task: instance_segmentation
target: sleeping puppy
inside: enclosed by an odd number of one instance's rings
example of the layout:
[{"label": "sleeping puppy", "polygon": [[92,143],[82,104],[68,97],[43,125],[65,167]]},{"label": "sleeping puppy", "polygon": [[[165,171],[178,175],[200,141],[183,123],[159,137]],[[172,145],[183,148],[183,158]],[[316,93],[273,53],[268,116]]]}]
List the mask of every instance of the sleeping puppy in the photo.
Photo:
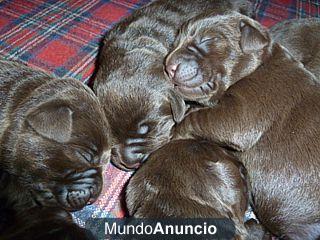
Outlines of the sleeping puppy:
[{"label": "sleeping puppy", "polygon": [[15,203],[14,210],[29,208],[33,206],[51,207],[49,206],[60,207],[69,211],[79,210],[88,204],[94,202],[101,190],[102,185],[101,164],[110,152],[109,143],[107,137],[107,126],[105,118],[97,99],[91,90],[78,81],[71,79],[57,79],[41,71],[37,71],[18,63],[0,60],[0,169],[11,176],[7,188],[0,190],[0,197],[5,196]]},{"label": "sleeping puppy", "polygon": [[163,61],[172,45],[181,24],[190,18],[208,10],[217,13],[232,9],[250,14],[252,9],[250,1],[240,0],[202,0],[196,1],[182,0],[176,1],[158,0],[137,11],[131,16],[123,21],[110,31],[103,42],[103,46],[100,52],[98,68],[94,85],[94,89],[101,103],[112,130],[113,139],[112,160],[115,165],[124,170],[132,170],[138,167],[146,159],[149,154],[170,140],[173,125],[182,120],[187,108],[183,99],[172,91],[172,85],[166,77],[163,71]]},{"label": "sleeping puppy", "polygon": [[[177,47],[167,60],[167,68],[172,69],[172,64],[179,64],[171,74],[172,80],[180,85],[176,88],[188,99],[206,101],[214,106],[202,109],[187,116],[184,121],[177,126],[176,138],[203,138],[235,150],[235,154],[247,169],[252,188],[254,210],[261,223],[277,236],[289,239],[318,239],[320,235],[320,192],[318,184],[320,180],[319,172],[320,168],[320,86],[318,80],[297,61],[287,50],[271,40],[268,31],[257,22],[236,12],[218,16],[209,16],[196,19],[185,26],[177,43]],[[211,81],[214,87],[209,91],[198,87]],[[197,71],[185,78],[183,73],[195,68]],[[194,81],[196,85],[190,86],[189,81]],[[179,87],[186,86],[188,92]]]},{"label": "sleeping puppy", "polygon": [[216,145],[204,141],[186,140],[173,141],[151,154],[147,162],[134,174],[129,183],[126,190],[126,200],[127,206],[130,216],[138,218],[150,218],[152,219],[174,217],[179,218],[229,218],[235,223],[236,229],[236,239],[247,239],[248,233],[244,223],[244,218],[245,212],[248,206],[248,192],[245,169],[238,161],[224,150]]},{"label": "sleeping puppy", "polygon": [[230,26],[226,26],[227,28],[224,33],[219,33],[209,30],[210,26],[207,22],[217,14],[213,13],[199,15],[187,22],[182,26],[174,44],[174,48],[167,56],[165,62],[165,69],[167,74],[174,85],[175,91],[182,95],[185,100],[193,101],[210,106],[214,105],[227,89],[239,79],[251,73],[253,69],[261,63],[261,59],[256,59],[255,53],[238,56],[236,51],[239,51],[239,44],[235,41],[230,41],[228,37],[233,38],[232,33],[228,34],[228,30],[232,30]]},{"label": "sleeping puppy", "polygon": [[275,25],[270,29],[270,33],[274,41],[279,43],[288,49],[293,56],[304,64],[305,68],[314,73],[316,77],[320,78],[320,18],[308,18],[306,19],[301,19],[287,20],[279,23]]}]

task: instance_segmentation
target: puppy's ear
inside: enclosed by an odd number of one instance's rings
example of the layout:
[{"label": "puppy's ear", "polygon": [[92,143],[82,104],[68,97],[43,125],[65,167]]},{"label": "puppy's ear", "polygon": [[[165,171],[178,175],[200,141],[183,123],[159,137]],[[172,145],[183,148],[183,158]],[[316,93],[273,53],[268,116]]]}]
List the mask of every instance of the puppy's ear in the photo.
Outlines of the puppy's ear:
[{"label": "puppy's ear", "polygon": [[173,118],[176,123],[180,123],[183,119],[187,110],[187,107],[183,98],[177,93],[176,93],[172,90],[170,90],[169,97],[169,99],[173,116]]},{"label": "puppy's ear", "polygon": [[243,19],[240,21],[240,25],[241,37],[240,44],[241,48],[244,53],[251,53],[256,52],[261,50],[265,47],[270,43],[270,37],[268,31],[263,27],[258,24],[256,24],[251,20]]},{"label": "puppy's ear", "polygon": [[36,110],[28,115],[26,121],[32,128],[36,132],[44,137],[51,139],[58,142],[65,142],[69,141],[71,136],[72,130],[73,119],[72,118],[72,110],[66,106],[60,105],[50,105],[46,104],[46,105],[40,107]]}]

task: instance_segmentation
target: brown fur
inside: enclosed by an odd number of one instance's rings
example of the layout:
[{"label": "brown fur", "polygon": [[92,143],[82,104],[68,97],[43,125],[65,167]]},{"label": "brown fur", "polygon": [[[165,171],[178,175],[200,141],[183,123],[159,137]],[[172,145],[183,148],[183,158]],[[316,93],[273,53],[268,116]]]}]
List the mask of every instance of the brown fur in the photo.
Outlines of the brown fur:
[{"label": "brown fur", "polygon": [[186,140],[173,141],[151,154],[148,160],[134,175],[131,179],[126,190],[126,197],[127,207],[130,215],[139,218],[150,218],[152,219],[169,217],[192,218],[229,218],[235,222],[237,239],[244,239],[247,235],[247,231],[244,225],[244,214],[248,205],[248,195],[244,168],[234,157],[230,156],[227,152],[215,145],[204,141]]},{"label": "brown fur", "polygon": [[290,52],[297,60],[302,62],[307,69],[313,73],[316,77],[320,78],[320,18],[308,18],[306,19],[299,19],[289,20],[283,21],[275,25],[270,29],[270,33],[274,41],[279,43],[288,49]]},{"label": "brown fur", "polygon": [[[15,222],[2,226],[0,223],[0,236],[1,240],[59,240],[63,239],[68,240],[95,240],[95,238],[90,231],[83,228],[80,228],[77,224],[73,222],[71,214],[67,212],[60,208],[43,208],[33,207],[21,212],[17,213],[10,212],[10,218],[15,217]],[[3,217],[2,213],[0,217]],[[1,218],[1,223],[3,220]]]},{"label": "brown fur", "polygon": [[317,239],[320,235],[320,204],[319,199],[320,193],[318,185],[320,178],[320,153],[319,146],[320,132],[319,128],[320,120],[320,86],[313,74],[306,70],[287,50],[271,41],[267,30],[258,23],[238,13],[234,12],[223,16],[209,17],[201,19],[187,27],[198,27],[198,32],[207,33],[209,37],[217,35],[225,35],[223,43],[233,50],[232,58],[237,60],[234,64],[227,64],[230,56],[224,56],[222,63],[212,62],[212,72],[216,74],[224,63],[226,67],[225,76],[226,90],[218,99],[214,98],[214,93],[205,95],[209,98],[213,97],[216,105],[190,114],[176,129],[177,138],[204,138],[234,149],[235,154],[244,165],[248,172],[252,188],[255,212],[259,219],[270,231],[278,236],[293,239]]},{"label": "brown fur", "polygon": [[[17,63],[5,61],[0,61],[0,94],[1,98],[0,107],[0,121],[1,125],[0,138],[1,147],[0,156],[0,168],[15,177],[13,185],[9,190],[15,192],[17,198],[24,196],[31,197],[43,205],[59,205],[68,210],[76,210],[86,205],[87,201],[95,199],[100,192],[102,184],[100,164],[103,153],[110,151],[106,131],[107,127],[105,119],[97,99],[91,90],[78,81],[70,79],[56,79],[40,71],[37,71]],[[75,198],[80,189],[86,191],[84,196],[79,195],[78,204]]]},{"label": "brown fur", "polygon": [[206,11],[217,13],[232,9],[241,11],[248,14],[251,10],[251,5],[248,1],[240,0],[202,0],[196,1],[182,0],[176,1],[158,0],[137,11],[131,16],[120,23],[107,35],[103,42],[104,46],[100,52],[99,65],[95,80],[94,89],[101,103],[112,130],[113,142],[112,160],[115,165],[125,170],[131,170],[139,167],[140,163],[145,160],[150,153],[169,141],[171,134],[171,130],[174,124],[181,121],[187,108],[182,98],[178,95],[171,91],[172,87],[163,71],[163,61],[170,49],[181,24],[193,16]]},{"label": "brown fur", "polygon": [[5,201],[8,206],[18,214],[31,208],[36,209],[43,209],[49,207],[59,208],[70,211],[79,210],[97,198],[102,188],[102,182],[101,167],[102,161],[107,161],[106,157],[110,150],[106,132],[107,126],[106,120],[98,101],[90,89],[78,81],[71,79],[57,79],[41,71],[37,71],[18,63],[0,60],[0,169],[3,176],[8,176],[1,181],[0,199]]},{"label": "brown fur", "polygon": [[261,32],[262,40],[256,42],[263,45],[257,46],[253,45],[255,40],[248,39],[248,42],[252,41],[250,48],[257,48],[257,52],[250,49],[241,49],[241,44],[237,40],[241,41],[240,36],[240,31],[233,33],[232,29],[239,26],[235,26],[239,22],[235,22],[229,25],[222,22],[217,24],[216,29],[211,29],[209,26],[222,17],[221,15],[216,18],[211,14],[202,14],[192,19],[183,25],[179,34],[175,42],[175,47],[166,58],[165,64],[167,73],[175,86],[175,90],[181,94],[187,100],[196,101],[210,106],[216,103],[226,90],[239,79],[251,73],[255,68],[261,64],[261,60],[260,51],[265,48],[270,36],[265,32]]}]

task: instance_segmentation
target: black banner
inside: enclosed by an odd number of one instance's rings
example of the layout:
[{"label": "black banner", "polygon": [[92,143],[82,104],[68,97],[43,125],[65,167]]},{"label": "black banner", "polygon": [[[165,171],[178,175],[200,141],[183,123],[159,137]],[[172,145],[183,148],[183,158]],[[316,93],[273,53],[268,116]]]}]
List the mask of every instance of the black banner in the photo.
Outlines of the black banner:
[{"label": "black banner", "polygon": [[122,219],[108,218],[102,219],[91,219],[86,222],[86,228],[92,231],[92,233],[96,236],[98,240],[110,239],[115,240],[121,239],[128,240],[134,239],[153,240],[153,239],[158,240],[180,240],[225,239],[233,239],[235,234],[235,227],[233,222],[228,219],[178,219],[174,218],[166,219],[146,219],[126,218]]}]

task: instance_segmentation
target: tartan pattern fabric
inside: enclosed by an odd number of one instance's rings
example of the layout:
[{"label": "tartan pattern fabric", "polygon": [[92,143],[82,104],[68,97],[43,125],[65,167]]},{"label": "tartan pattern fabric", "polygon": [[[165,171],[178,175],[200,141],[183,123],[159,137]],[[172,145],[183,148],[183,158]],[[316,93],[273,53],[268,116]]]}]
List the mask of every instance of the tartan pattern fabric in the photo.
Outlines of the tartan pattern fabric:
[{"label": "tartan pattern fabric", "polygon": [[[12,59],[22,61],[30,66],[37,67],[54,74],[59,77],[73,77],[87,84],[95,68],[95,61],[102,36],[123,17],[127,16],[136,9],[151,1],[149,0],[29,0],[0,0],[0,55],[4,55],[8,59]],[[104,171],[104,186],[100,198],[92,205],[88,206],[83,210],[74,213],[74,220],[83,227],[87,218],[94,217],[124,217],[124,212],[121,206],[121,195],[123,187],[129,178],[130,174],[119,170],[109,164]],[[320,5],[319,1],[261,0],[255,0],[256,19],[264,25],[269,27],[279,21],[290,18],[302,18],[312,16],[320,17]]]},{"label": "tartan pattern fabric", "polygon": [[117,22],[122,18],[130,14],[131,12],[149,1],[150,0],[119,0],[115,1],[95,0],[86,1],[81,0],[5,0],[0,3],[0,54],[7,56],[8,59],[17,59],[31,66],[36,66],[53,73],[60,77],[69,77],[76,78],[87,83],[94,69],[94,64],[98,49],[99,43],[103,35]]},{"label": "tartan pattern fabric", "polygon": [[255,3],[256,14],[256,18],[259,22],[265,26],[270,27],[276,23],[283,20],[288,19],[300,18],[315,17],[320,17],[320,1],[316,0],[256,0]]}]

